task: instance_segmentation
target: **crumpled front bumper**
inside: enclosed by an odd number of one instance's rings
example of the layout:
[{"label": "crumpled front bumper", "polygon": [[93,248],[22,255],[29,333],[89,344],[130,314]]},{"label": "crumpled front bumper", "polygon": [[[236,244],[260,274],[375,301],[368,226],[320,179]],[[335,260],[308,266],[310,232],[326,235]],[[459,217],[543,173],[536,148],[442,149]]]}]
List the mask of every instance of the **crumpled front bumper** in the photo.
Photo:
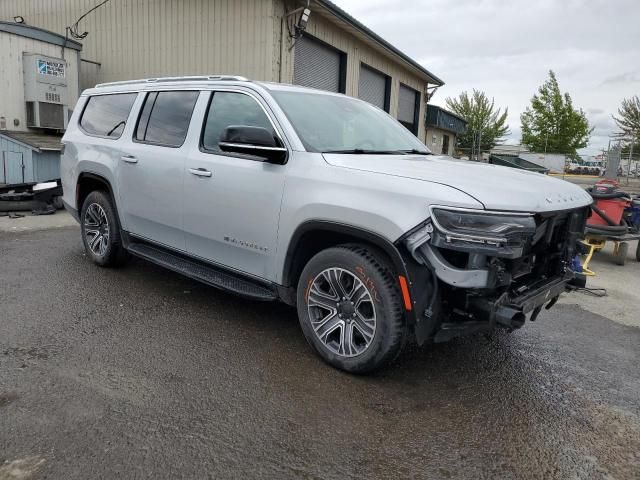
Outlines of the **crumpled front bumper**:
[{"label": "crumpled front bumper", "polygon": [[497,327],[513,330],[519,328],[525,323],[527,315],[531,313],[529,321],[535,321],[538,315],[545,306],[548,310],[556,303],[561,293],[574,286],[582,288],[585,284],[585,276],[569,272],[563,277],[558,277],[541,283],[522,295],[511,296],[506,292],[497,297],[489,296],[480,296],[472,298],[468,307],[469,312],[476,320],[466,322],[442,323],[433,337],[434,342],[444,342],[458,336],[491,331]]},{"label": "crumpled front bumper", "polygon": [[543,282],[531,287],[528,291],[520,295],[512,295],[505,293],[496,298],[488,297],[478,297],[471,300],[470,307],[492,325],[498,325],[510,328],[517,328],[523,324],[526,314],[533,312],[532,319],[533,322],[544,305],[550,308],[554,305],[560,294],[569,289],[571,285],[584,285],[584,277],[569,270],[563,277],[559,277]]}]

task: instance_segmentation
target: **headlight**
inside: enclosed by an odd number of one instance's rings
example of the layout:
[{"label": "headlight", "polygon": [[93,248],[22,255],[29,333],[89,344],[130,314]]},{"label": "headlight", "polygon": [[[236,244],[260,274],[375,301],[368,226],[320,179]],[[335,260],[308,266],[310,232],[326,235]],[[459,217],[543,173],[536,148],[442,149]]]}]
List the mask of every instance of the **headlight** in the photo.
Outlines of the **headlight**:
[{"label": "headlight", "polygon": [[535,221],[531,215],[518,216],[511,214],[505,214],[490,212],[473,212],[433,208],[432,213],[436,227],[442,232],[448,235],[470,237],[491,242],[502,243],[507,243],[510,239],[519,238],[533,234],[536,228]]},{"label": "headlight", "polygon": [[521,254],[525,243],[536,231],[536,224],[532,215],[494,212],[461,210],[440,208],[432,208],[432,219],[436,228],[434,243],[441,247],[470,251],[484,251],[490,255],[492,251],[499,256],[514,257]]}]

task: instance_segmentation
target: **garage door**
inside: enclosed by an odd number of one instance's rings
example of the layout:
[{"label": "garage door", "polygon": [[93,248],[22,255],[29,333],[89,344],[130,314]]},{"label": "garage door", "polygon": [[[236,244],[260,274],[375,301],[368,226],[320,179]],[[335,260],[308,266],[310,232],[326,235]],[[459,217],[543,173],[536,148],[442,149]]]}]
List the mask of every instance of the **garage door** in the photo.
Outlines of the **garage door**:
[{"label": "garage door", "polygon": [[388,111],[387,80],[388,77],[381,73],[365,65],[361,65],[360,71],[358,95],[360,99],[364,100],[384,110]]},{"label": "garage door", "polygon": [[400,85],[399,91],[397,119],[406,127],[415,134],[417,134],[417,121],[416,108],[418,104],[418,92],[415,90],[404,85]]},{"label": "garage door", "polygon": [[341,92],[342,83],[341,66],[343,53],[324,44],[308,36],[303,36],[296,41],[294,59],[294,84],[335,92]]}]

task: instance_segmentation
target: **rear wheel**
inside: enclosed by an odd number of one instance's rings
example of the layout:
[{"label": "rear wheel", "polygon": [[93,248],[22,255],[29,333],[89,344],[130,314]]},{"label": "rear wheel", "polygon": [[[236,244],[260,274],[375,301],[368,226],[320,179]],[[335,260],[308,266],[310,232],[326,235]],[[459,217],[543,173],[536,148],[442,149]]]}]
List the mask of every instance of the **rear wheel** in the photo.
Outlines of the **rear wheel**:
[{"label": "rear wheel", "polygon": [[354,245],[347,245],[327,249],[314,256],[305,267],[299,280],[297,294],[297,305],[299,320],[304,334],[308,342],[326,362],[337,368],[354,373],[365,373],[381,367],[397,355],[403,343],[404,331],[401,295],[392,272],[380,254],[366,247]]},{"label": "rear wheel", "polygon": [[87,255],[98,265],[108,267],[121,264],[127,259],[127,254],[122,246],[119,226],[110,195],[102,191],[93,191],[86,198],[82,206],[80,219],[82,238]]}]

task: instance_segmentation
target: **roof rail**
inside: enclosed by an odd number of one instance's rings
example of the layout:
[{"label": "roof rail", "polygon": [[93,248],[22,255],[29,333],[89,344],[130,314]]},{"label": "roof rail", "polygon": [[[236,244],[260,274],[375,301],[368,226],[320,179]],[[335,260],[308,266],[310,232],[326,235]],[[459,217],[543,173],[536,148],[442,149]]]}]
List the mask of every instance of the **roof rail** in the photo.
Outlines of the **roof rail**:
[{"label": "roof rail", "polygon": [[97,84],[95,88],[100,88],[109,86],[128,85],[147,83],[174,82],[212,81],[250,81],[246,77],[234,75],[207,75],[205,76],[193,76],[171,77],[164,77],[144,79],[110,82]]}]

